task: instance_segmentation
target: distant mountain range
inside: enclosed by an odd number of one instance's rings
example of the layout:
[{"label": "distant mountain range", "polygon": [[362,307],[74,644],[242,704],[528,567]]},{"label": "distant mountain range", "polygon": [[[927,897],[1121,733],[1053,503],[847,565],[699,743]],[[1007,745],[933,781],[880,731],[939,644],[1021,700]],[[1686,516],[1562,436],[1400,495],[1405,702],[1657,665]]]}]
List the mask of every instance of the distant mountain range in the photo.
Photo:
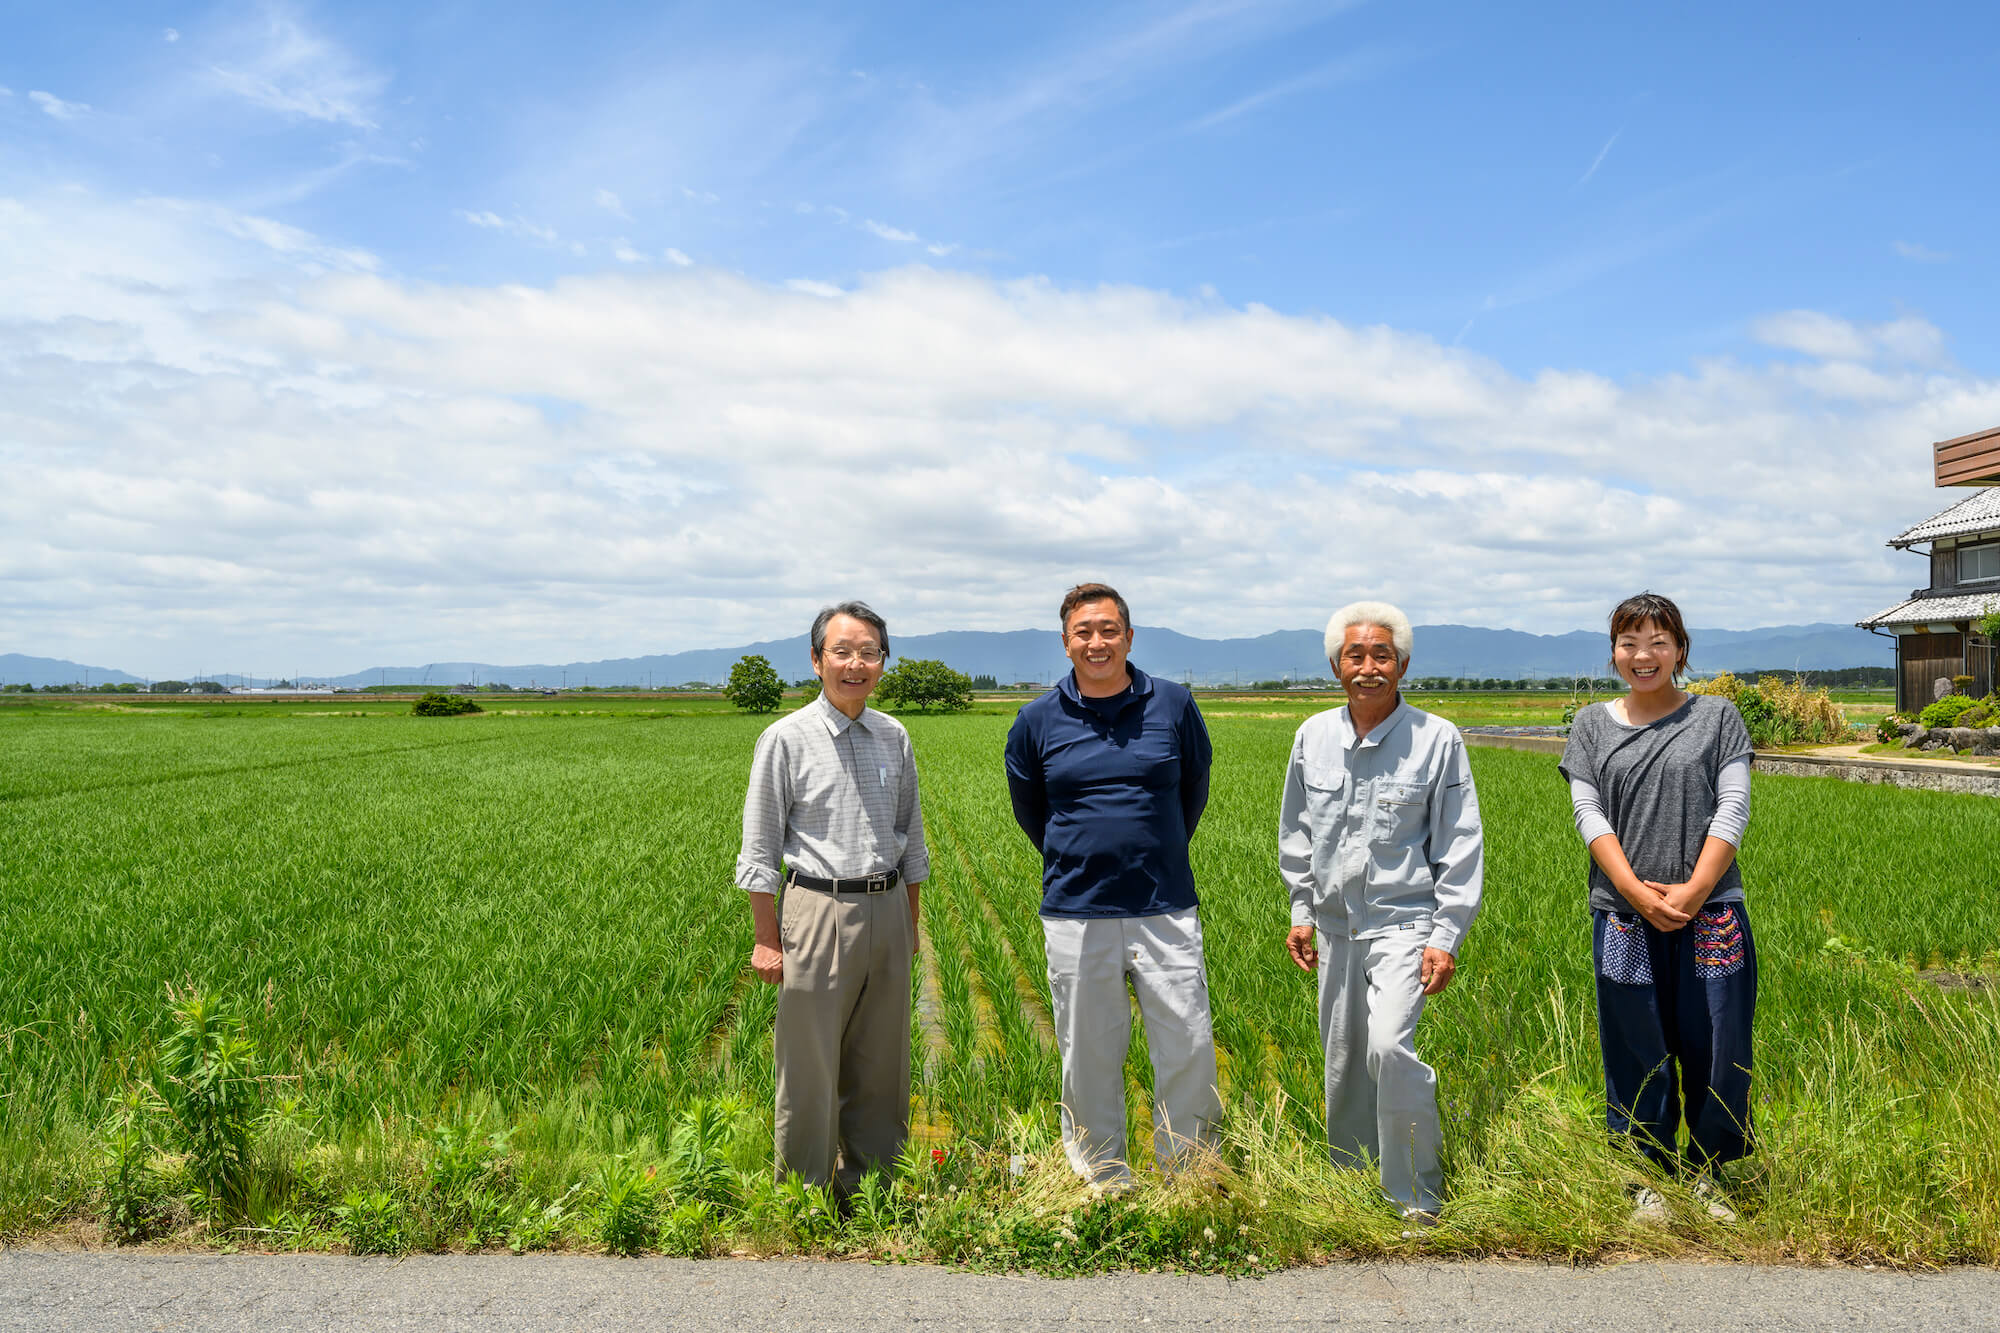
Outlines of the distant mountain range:
[{"label": "distant mountain range", "polygon": [[[551,686],[665,685],[723,681],[733,663],[746,654],[763,654],[787,680],[810,674],[807,637],[646,656],[560,664],[431,663],[420,666],[384,666],[334,677],[306,676],[339,686],[486,683]],[[1455,625],[1417,626],[1412,675],[1511,679],[1609,675],[1608,645],[1602,632],[1580,630],[1556,636]],[[1328,672],[1320,630],[1283,630],[1252,638],[1202,639],[1160,627],[1138,627],[1132,661],[1154,674],[1204,684],[1325,676]],[[1894,665],[1891,642],[1848,625],[1812,624],[1736,631],[1694,628],[1692,665],[1698,671],[1774,669],[1802,670]],[[1069,667],[1055,630],[957,631],[890,637],[896,659],[936,658],[970,675],[990,675],[1002,683],[1053,680]],[[0,683],[62,684],[136,681],[124,672],[52,659],[0,654]],[[269,684],[266,679],[229,677],[230,683]]]},{"label": "distant mountain range", "polygon": [[105,683],[145,683],[142,678],[106,668],[81,664],[61,659],[53,659],[13,653],[0,654],[0,684],[29,684],[37,687],[78,683],[93,685]]}]

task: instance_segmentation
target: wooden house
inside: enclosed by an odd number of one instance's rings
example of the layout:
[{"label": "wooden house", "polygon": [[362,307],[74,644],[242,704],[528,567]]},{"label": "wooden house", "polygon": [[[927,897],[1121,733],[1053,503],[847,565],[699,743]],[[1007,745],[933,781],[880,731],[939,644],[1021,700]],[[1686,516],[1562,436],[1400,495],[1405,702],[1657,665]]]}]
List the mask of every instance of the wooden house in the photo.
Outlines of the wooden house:
[{"label": "wooden house", "polygon": [[1889,546],[1907,550],[1928,545],[1929,586],[1914,590],[1908,599],[1860,623],[1861,627],[1896,637],[1897,710],[1914,713],[1932,701],[1935,680],[1970,675],[1970,693],[1977,698],[1995,689],[1995,645],[1980,635],[1975,622],[1990,611],[2000,610],[2000,426],[1933,445],[1936,486],[1982,488],[1890,540]]}]

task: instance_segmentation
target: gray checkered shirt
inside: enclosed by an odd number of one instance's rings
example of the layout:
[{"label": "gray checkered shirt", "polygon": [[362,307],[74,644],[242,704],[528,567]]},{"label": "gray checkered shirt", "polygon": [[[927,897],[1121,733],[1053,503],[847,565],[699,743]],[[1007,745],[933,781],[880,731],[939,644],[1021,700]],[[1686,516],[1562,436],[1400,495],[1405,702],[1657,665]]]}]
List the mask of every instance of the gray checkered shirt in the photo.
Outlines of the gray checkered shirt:
[{"label": "gray checkered shirt", "polygon": [[852,721],[822,697],[768,726],[756,743],[744,808],[742,849],[736,864],[735,883],[748,892],[775,893],[781,885],[781,865],[820,878],[858,877],[896,869],[905,883],[922,883],[929,874],[914,753],[906,728],[885,713],[869,708]]}]

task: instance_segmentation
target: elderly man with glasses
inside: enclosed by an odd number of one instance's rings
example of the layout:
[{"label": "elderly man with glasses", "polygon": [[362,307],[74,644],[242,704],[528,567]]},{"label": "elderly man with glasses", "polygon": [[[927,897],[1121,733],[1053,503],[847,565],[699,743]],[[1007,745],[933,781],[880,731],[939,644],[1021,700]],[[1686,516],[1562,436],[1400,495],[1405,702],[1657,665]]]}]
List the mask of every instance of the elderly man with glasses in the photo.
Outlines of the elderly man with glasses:
[{"label": "elderly man with glasses", "polygon": [[1455,973],[1457,952],[1480,904],[1484,837],[1463,738],[1451,723],[1404,703],[1398,687],[1410,664],[1414,635],[1406,615],[1386,602],[1356,602],[1333,614],[1324,637],[1329,660],[1347,695],[1347,706],[1309,717],[1297,731],[1286,772],[1279,829],[1279,867],[1292,901],[1288,953],[1299,968],[1318,973],[1320,1027],[1325,1059],[1326,1130],[1336,1163],[1379,1162],[1381,1188],[1413,1224],[1430,1225],[1442,1207],[1441,1128],[1434,1070],[1417,1057],[1413,1037],[1426,1000],[1443,992]]},{"label": "elderly man with glasses", "polygon": [[1103,583],[1070,589],[1060,607],[1064,649],[1074,668],[1057,687],[1021,708],[1005,745],[1005,765],[1016,820],[1044,859],[1042,903],[1049,982],[1061,1064],[1061,1127],[1066,1156],[1076,1174],[1103,1186],[1128,1184],[1124,1066],[1130,1035],[1129,985],[1143,1016],[1154,1075],[1155,1155],[1163,1169],[1208,1137],[1219,1110],[1216,1055],[1189,843],[1206,804],[1212,751],[1205,725],[1189,691],[1128,664],[1134,632],[1125,599]]},{"label": "elderly man with glasses", "polygon": [[892,1166],[908,1137],[911,1064],[911,961],[917,947],[920,889],[929,872],[916,770],[909,735],[898,721],[866,706],[890,650],[885,621],[862,602],[849,601],[821,610],[811,626],[811,662],[823,688],[815,701],[769,725],[756,743],[746,797],[736,883],[748,892],[756,930],[750,964],[761,980],[781,986],[775,1022],[775,1170],[850,1196],[867,1170]]}]

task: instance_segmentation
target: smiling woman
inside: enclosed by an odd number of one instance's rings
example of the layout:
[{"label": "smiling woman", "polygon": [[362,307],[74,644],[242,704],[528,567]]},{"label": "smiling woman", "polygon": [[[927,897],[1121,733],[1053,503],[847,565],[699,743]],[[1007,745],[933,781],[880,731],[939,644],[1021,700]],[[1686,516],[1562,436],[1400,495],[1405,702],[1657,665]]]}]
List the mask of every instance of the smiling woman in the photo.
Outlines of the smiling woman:
[{"label": "smiling woman", "polygon": [[[1576,826],[1592,857],[1590,888],[1599,1026],[1606,1078],[1607,1124],[1662,1168],[1696,1172],[1712,1216],[1734,1223],[1737,1215],[1721,1198],[1717,1172],[1752,1151],[1752,1032],[1757,992],[1756,949],[1736,855],[1749,819],[1751,739],[1734,702],[1711,696],[1689,696],[1677,685],[1688,666],[1690,646],[1680,609],[1668,598],[1644,592],[1620,603],[1610,617],[1614,667],[1630,688],[1625,699],[1587,707],[1576,718],[1560,767],[1571,783]],[[1650,1185],[1636,1194],[1636,1212],[1646,1221],[1665,1222],[1665,1199]],[[1678,1146],[1683,1117],[1690,1137],[1684,1158]]]}]

